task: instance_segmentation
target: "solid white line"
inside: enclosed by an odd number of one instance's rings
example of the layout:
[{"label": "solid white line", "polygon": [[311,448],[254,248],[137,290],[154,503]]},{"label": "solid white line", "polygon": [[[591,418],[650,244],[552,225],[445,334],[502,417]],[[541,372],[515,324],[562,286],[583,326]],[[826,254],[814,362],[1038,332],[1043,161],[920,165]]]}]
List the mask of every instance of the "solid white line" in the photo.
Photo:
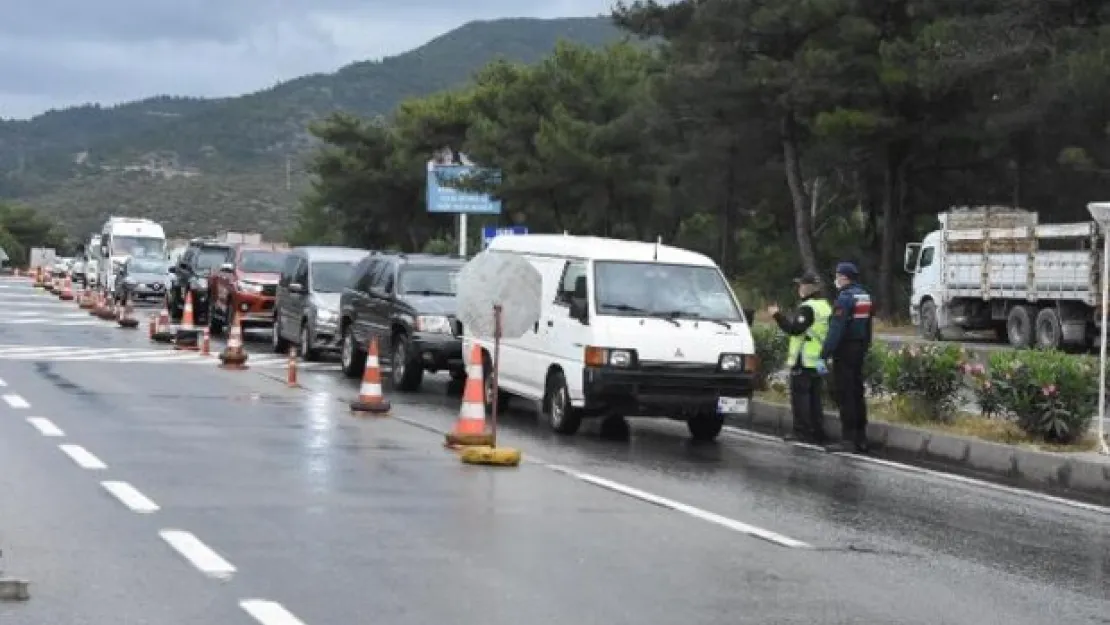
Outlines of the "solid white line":
[{"label": "solid white line", "polygon": [[262,625],[306,625],[280,604],[275,602],[257,599],[249,599],[240,602],[240,607]]},{"label": "solid white line", "polygon": [[617,482],[559,465],[545,465],[550,469],[591,484],[663,507],[751,536],[785,547],[799,549],[812,549],[813,545],[765,529],[754,526],[714,513],[640,490]]},{"label": "solid white line", "polygon": [[160,509],[158,505],[127,482],[117,481],[105,481],[101,483],[102,487],[115,497],[122,503],[134,512],[142,514],[147,514],[155,512]]},{"label": "solid white line", "polygon": [[61,444],[58,448],[69,456],[76,464],[82,468],[90,470],[102,470],[107,469],[107,465],[94,455],[83,447],[79,445],[69,444]]},{"label": "solid white line", "polygon": [[44,436],[49,437],[65,437],[64,432],[49,419],[42,417],[30,417],[26,420]]},{"label": "solid white line", "polygon": [[3,396],[4,401],[12,408],[19,409],[25,409],[30,407],[30,404],[18,394],[8,394]]},{"label": "solid white line", "polygon": [[230,563],[202,542],[190,532],[179,530],[163,530],[158,533],[165,541],[199,570],[206,575],[221,579],[227,579],[236,572],[236,568]]},{"label": "solid white line", "polygon": [[[1010,495],[1021,498],[1028,498],[1094,513],[1110,515],[1110,507],[1050,495],[1033,490],[1013,487],[989,481],[897,462],[875,457],[841,452],[830,454],[858,462],[877,465],[891,470],[953,482],[972,487],[980,488]],[[723,429],[735,437],[784,444],[782,438],[727,426]],[[800,447],[813,448],[808,445],[794,445]]]}]

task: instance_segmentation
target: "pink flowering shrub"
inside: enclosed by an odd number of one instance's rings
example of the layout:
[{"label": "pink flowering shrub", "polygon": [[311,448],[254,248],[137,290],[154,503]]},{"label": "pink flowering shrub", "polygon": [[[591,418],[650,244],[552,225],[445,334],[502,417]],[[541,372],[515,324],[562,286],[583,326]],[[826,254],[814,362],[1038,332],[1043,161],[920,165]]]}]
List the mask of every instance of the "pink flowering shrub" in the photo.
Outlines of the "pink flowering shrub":
[{"label": "pink flowering shrub", "polygon": [[946,421],[952,418],[958,409],[963,376],[961,368],[968,358],[966,351],[953,344],[941,345],[913,345],[885,351],[880,364],[882,387],[894,395],[895,409],[913,416],[935,421]]},{"label": "pink flowering shrub", "polygon": [[1098,409],[1098,362],[1092,358],[1038,350],[1018,351],[998,351],[990,357],[988,367],[981,373],[971,375],[979,386],[988,390],[983,394],[977,393],[981,406],[984,400],[1000,414],[1013,419],[1021,429],[1031,436],[1051,443],[1070,444],[1082,439]]}]

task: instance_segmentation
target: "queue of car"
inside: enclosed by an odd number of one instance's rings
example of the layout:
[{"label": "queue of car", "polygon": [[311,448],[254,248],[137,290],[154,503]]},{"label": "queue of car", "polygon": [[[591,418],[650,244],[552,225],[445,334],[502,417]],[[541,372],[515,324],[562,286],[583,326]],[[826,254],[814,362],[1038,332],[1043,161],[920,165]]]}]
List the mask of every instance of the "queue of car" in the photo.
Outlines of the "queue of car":
[{"label": "queue of car", "polygon": [[[716,439],[727,415],[748,412],[758,363],[748,322],[753,312],[742,310],[718,266],[705,255],[659,244],[575,236],[537,235],[497,236],[488,246],[489,254],[523,257],[541,277],[541,317],[524,336],[506,338],[501,345],[497,398],[502,405],[514,396],[538,405],[554,432],[573,435],[586,417],[602,417],[621,424],[630,416],[654,415],[684,421],[695,440]],[[221,334],[236,316],[244,327],[270,327],[272,350],[282,353],[295,346],[302,358],[309,361],[337,355],[343,374],[354,379],[362,375],[371,342],[376,339],[394,389],[403,392],[419,391],[426,373],[448,372],[454,381],[466,379],[466,356],[476,344],[482,354],[487,408],[493,397],[493,347],[489,339],[468,335],[457,312],[458,276],[467,259],[453,256],[391,252],[344,247],[311,246],[292,248],[198,237],[178,252],[176,261],[144,254],[133,255],[120,262],[111,283],[118,298],[166,300],[172,319],[180,321],[186,299],[191,297],[195,322]]]}]

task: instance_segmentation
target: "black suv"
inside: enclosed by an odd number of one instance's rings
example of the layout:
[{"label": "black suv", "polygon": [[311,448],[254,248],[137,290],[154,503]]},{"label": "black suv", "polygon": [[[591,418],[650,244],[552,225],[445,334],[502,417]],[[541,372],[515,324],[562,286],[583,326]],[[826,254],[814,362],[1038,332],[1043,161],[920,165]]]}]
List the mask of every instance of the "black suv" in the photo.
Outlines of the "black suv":
[{"label": "black suv", "polygon": [[425,371],[434,372],[447,369],[456,380],[465,378],[465,365],[462,355],[461,338],[462,326],[455,316],[457,276],[465,261],[461,258],[419,254],[374,254],[361,260],[352,271],[350,283],[340,297],[341,363],[346,376],[354,378],[362,375],[371,336],[378,338],[383,361],[389,361],[393,386],[401,391],[415,391],[420,387]]},{"label": "black suv", "polygon": [[234,248],[232,244],[203,240],[192,240],[174,268],[168,297],[171,316],[175,323],[179,321],[183,315],[186,295],[191,292],[195,325],[208,324],[209,300],[208,286],[210,273],[216,271],[233,257]]}]

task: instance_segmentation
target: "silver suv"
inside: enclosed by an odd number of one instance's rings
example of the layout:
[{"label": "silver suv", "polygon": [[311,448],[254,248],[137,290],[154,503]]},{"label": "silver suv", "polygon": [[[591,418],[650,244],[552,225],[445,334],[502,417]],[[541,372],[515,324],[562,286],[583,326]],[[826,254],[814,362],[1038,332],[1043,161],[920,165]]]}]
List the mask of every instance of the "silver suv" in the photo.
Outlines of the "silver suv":
[{"label": "silver suv", "polygon": [[300,247],[292,250],[286,260],[278,284],[274,309],[274,322],[272,328],[272,345],[275,352],[285,354],[291,344],[296,344],[303,360],[316,360],[322,352],[334,352],[339,350],[338,315],[340,295],[349,282],[351,271],[356,264],[372,252],[368,250],[340,247]]}]

